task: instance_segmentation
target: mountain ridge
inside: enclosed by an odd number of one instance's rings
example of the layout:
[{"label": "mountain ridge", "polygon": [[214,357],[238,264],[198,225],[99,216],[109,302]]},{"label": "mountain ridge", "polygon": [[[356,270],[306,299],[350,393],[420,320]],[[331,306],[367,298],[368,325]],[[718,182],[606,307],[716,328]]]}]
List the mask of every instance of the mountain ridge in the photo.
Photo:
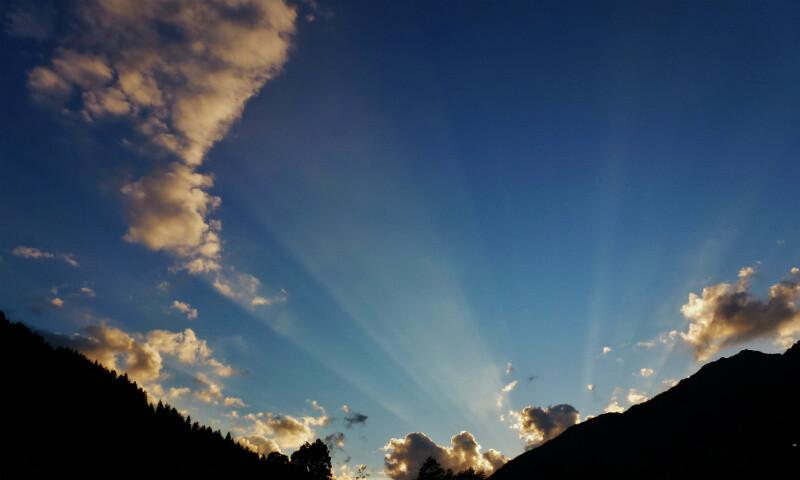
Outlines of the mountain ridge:
[{"label": "mountain ridge", "polygon": [[780,475],[787,467],[800,472],[800,341],[782,354],[768,354],[748,349],[706,364],[694,374],[646,402],[630,407],[625,413],[607,413],[573,426],[554,439],[511,460],[491,476],[491,480],[514,480],[544,475],[568,478],[596,475],[624,478],[665,478],[736,475]]}]

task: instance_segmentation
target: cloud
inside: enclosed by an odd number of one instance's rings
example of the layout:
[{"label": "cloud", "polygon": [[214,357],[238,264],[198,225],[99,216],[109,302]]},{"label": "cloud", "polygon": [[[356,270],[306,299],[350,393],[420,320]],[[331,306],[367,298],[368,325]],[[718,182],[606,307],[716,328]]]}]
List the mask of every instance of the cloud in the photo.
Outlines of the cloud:
[{"label": "cloud", "polygon": [[200,372],[195,375],[195,380],[203,386],[203,389],[195,391],[195,398],[204,403],[216,405],[223,401],[223,385],[219,382],[212,379],[204,372]]},{"label": "cloud", "polygon": [[216,276],[212,283],[215,290],[224,296],[250,307],[268,306],[285,301],[288,295],[286,291],[282,289],[274,296],[267,298],[257,294],[261,284],[259,279],[252,275],[231,270],[230,272],[219,272]]},{"label": "cloud", "polygon": [[675,341],[681,339],[680,333],[676,330],[672,330],[661,334],[659,336],[653,339],[644,341],[640,341],[635,344],[635,348],[640,349],[649,349],[654,348],[659,345],[673,345]]},{"label": "cloud", "polygon": [[12,254],[18,257],[37,260],[44,259],[55,259],[63,261],[73,267],[79,267],[79,263],[75,258],[73,254],[65,253],[55,253],[42,250],[34,247],[23,246],[19,246],[12,249]]},{"label": "cloud", "polygon": [[506,375],[510,375],[513,372],[514,368],[512,362],[508,361],[506,365],[505,372]]},{"label": "cloud", "polygon": [[639,370],[639,374],[643,377],[649,377],[653,375],[655,371],[651,368],[642,368]]},{"label": "cloud", "polygon": [[306,442],[312,441],[316,435],[316,428],[326,426],[329,422],[328,417],[324,416],[315,417],[311,416],[296,417],[289,415],[274,414],[269,412],[261,412],[254,414],[248,414],[245,419],[251,421],[250,430],[252,434],[260,437],[272,439],[280,448],[289,450],[297,448]]},{"label": "cloud", "polygon": [[137,339],[120,329],[103,324],[84,327],[81,333],[67,337],[56,337],[56,343],[75,349],[91,360],[96,361],[107,368],[121,372],[126,372],[135,380],[141,383],[151,381],[159,377],[162,367],[162,358],[158,351],[148,344]]},{"label": "cloud", "polygon": [[501,408],[507,396],[511,392],[516,388],[518,384],[518,380],[514,380],[503,386],[497,396],[496,403],[497,408]]},{"label": "cloud", "polygon": [[246,406],[244,402],[241,398],[235,397],[225,397],[223,403],[226,407],[244,407]]},{"label": "cloud", "polygon": [[50,339],[53,343],[75,349],[91,360],[96,361],[107,368],[126,373],[146,390],[153,401],[160,399],[176,400],[193,392],[188,387],[172,387],[166,390],[159,382],[171,377],[169,373],[164,373],[165,358],[171,358],[188,367],[202,388],[193,391],[194,397],[201,402],[215,404],[224,403],[228,406],[237,406],[241,400],[235,397],[225,397],[223,393],[223,385],[217,377],[226,377],[234,373],[234,369],[212,357],[213,351],[208,345],[206,341],[198,338],[193,330],[187,329],[181,332],[172,332],[164,330],[152,330],[146,334],[130,333],[103,323],[85,327],[77,334],[69,336],[51,335]]},{"label": "cloud", "polygon": [[594,392],[596,387],[594,384],[587,384],[587,390],[591,392]]},{"label": "cloud", "polygon": [[611,352],[612,350],[612,348],[608,346],[604,346],[602,349],[602,353],[604,356]]},{"label": "cloud", "polygon": [[263,456],[267,456],[270,452],[281,452],[279,445],[274,440],[257,435],[250,435],[252,436],[240,437],[236,439],[239,444]]},{"label": "cloud", "polygon": [[188,320],[193,320],[197,319],[198,315],[198,309],[194,308],[189,304],[178,300],[174,300],[170,308],[178,311],[184,314]]},{"label": "cloud", "polygon": [[168,398],[173,400],[178,399],[192,392],[188,387],[173,387],[168,390],[167,395]]},{"label": "cloud", "polygon": [[208,193],[207,189],[213,186],[213,178],[209,175],[198,173],[191,167],[178,163],[171,164],[123,187],[122,192],[128,204],[129,228],[123,239],[130,242],[142,244],[152,250],[169,252],[185,260],[177,266],[192,273],[204,273],[220,270],[218,262],[221,250],[221,243],[216,223],[208,222],[207,215],[221,204],[221,199]]},{"label": "cloud", "polygon": [[800,331],[800,312],[795,302],[800,296],[800,284],[794,278],[780,281],[770,287],[767,298],[759,298],[749,291],[749,280],[753,273],[746,268],[740,271],[737,284],[721,283],[705,287],[700,295],[690,293],[688,301],[680,310],[689,322],[688,330],[681,333],[681,338],[694,349],[695,358],[700,361],[707,359],[721,349],[759,338],[772,337],[778,341],[782,339],[791,338]]},{"label": "cloud", "polygon": [[188,328],[181,332],[172,332],[165,330],[156,330],[150,331],[147,335],[147,343],[161,353],[170,355],[176,357],[181,363],[188,364],[195,364],[206,361],[211,356],[212,352],[206,341],[198,338],[192,329]]},{"label": "cloud", "polygon": [[323,441],[328,447],[329,451],[333,452],[337,449],[342,450],[345,446],[345,436],[343,432],[335,432],[324,437]]},{"label": "cloud", "polygon": [[84,295],[88,297],[92,298],[96,297],[96,293],[92,288],[88,287],[81,287],[79,291]]},{"label": "cloud", "polygon": [[518,384],[518,380],[515,380],[505,385],[501,390],[501,392],[505,393],[509,393],[515,389]]},{"label": "cloud", "polygon": [[579,411],[569,404],[560,404],[548,407],[538,407],[528,406],[517,412],[512,411],[511,414],[517,422],[512,426],[518,431],[520,438],[524,440],[527,449],[538,446],[561,434],[564,430],[580,421]]},{"label": "cloud", "polygon": [[344,420],[348,429],[358,425],[364,425],[368,419],[368,416],[364,414],[356,412],[350,412],[345,416]]},{"label": "cloud", "polygon": [[50,302],[52,305],[58,308],[63,308],[64,304],[63,300],[62,299],[58,297],[54,297]]},{"label": "cloud", "polygon": [[625,408],[620,404],[616,398],[612,398],[609,403],[604,410],[605,413],[621,413],[625,411]]},{"label": "cloud", "polygon": [[626,398],[628,403],[632,405],[642,403],[648,400],[650,398],[644,393],[639,391],[634,388],[630,388],[628,392]]},{"label": "cloud", "polygon": [[[167,252],[177,259],[176,267],[197,275],[219,271],[222,246],[220,222],[210,217],[221,199],[209,193],[214,177],[197,171],[212,146],[221,140],[241,115],[247,102],[271,79],[278,75],[287,60],[297,16],[296,9],[282,0],[206,0],[165,0],[157,2],[88,0],[75,6],[69,30],[58,40],[50,60],[32,69],[27,82],[33,95],[91,123],[107,118],[125,118],[132,126],[140,144],[171,160],[121,189],[127,202],[129,227],[123,238],[152,250]],[[255,305],[264,305],[268,297],[253,298]]]},{"label": "cloud", "polygon": [[392,438],[384,447],[385,452],[384,461],[384,473],[390,478],[397,480],[411,480],[415,479],[421,466],[428,457],[432,457],[446,469],[450,469],[457,473],[470,468],[490,474],[509,460],[499,452],[492,449],[481,453],[481,447],[470,432],[464,431],[452,437],[450,446],[441,446],[432,441],[428,436],[421,432],[409,433],[403,438]]}]

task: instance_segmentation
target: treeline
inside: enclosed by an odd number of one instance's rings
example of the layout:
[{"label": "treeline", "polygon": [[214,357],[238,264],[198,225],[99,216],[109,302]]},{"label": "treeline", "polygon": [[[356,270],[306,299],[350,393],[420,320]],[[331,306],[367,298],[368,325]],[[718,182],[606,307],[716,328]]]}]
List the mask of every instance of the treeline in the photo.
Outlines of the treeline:
[{"label": "treeline", "polygon": [[3,445],[0,449],[0,479],[29,478],[208,478],[325,480],[331,478],[331,462],[327,446],[320,440],[302,447],[290,457],[276,453],[264,458],[236,443],[232,438],[181,415],[175,408],[164,404],[150,405],[144,391],[124,375],[118,375],[74,351],[50,346],[43,338],[20,323],[12,323],[0,312],[0,433]]},{"label": "treeline", "polygon": [[483,472],[476,471],[471,468],[461,472],[455,472],[450,469],[445,469],[432,457],[428,457],[421,467],[418,474],[417,480],[484,480],[486,477]]}]

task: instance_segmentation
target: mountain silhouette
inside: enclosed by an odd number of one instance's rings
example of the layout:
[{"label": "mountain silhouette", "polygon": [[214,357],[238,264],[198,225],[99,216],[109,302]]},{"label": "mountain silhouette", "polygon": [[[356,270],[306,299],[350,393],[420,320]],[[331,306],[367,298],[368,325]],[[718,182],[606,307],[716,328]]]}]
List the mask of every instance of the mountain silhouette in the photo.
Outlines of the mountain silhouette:
[{"label": "mountain silhouette", "polygon": [[9,322],[0,310],[0,437],[0,479],[77,478],[131,479],[135,478],[266,479],[326,480],[331,478],[331,461],[328,449],[321,440],[303,446],[290,457],[274,452],[265,458],[244,448],[227,435],[192,421],[167,404],[149,404],[146,393],[125,375],[119,375],[69,349],[51,347],[42,337],[21,324]]},{"label": "mountain silhouette", "polygon": [[538,478],[630,478],[645,479],[688,478],[799,478],[800,468],[800,342],[783,354],[769,354],[745,350],[729,358],[723,358],[703,366],[697,373],[647,402],[633,406],[625,412],[604,414],[573,426],[554,439],[513,459],[492,475],[490,480],[516,480]]}]

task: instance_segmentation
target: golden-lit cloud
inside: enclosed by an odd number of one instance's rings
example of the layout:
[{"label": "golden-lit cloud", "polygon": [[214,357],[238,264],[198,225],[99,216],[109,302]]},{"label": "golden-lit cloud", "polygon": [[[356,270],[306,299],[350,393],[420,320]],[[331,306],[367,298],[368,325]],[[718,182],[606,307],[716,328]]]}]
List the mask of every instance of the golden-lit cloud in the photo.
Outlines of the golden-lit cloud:
[{"label": "golden-lit cloud", "polygon": [[226,407],[244,407],[246,406],[244,402],[241,398],[235,397],[225,397],[223,402]]},{"label": "golden-lit cloud", "polygon": [[[163,0],[158,2],[85,0],[74,5],[69,29],[58,39],[50,59],[29,71],[28,86],[35,97],[58,105],[60,110],[91,123],[107,118],[122,118],[131,123],[136,135],[125,140],[138,142],[159,156],[172,159],[137,180],[123,185],[122,192],[128,207],[128,227],[124,240],[170,254],[178,260],[174,268],[198,275],[221,271],[221,222],[210,217],[222,200],[208,192],[213,186],[213,176],[197,171],[211,147],[223,138],[242,113],[248,100],[281,71],[287,60],[297,15],[295,8],[282,0],[205,0]],[[275,299],[253,293],[244,300],[253,306],[270,305]],[[240,297],[236,284],[221,278],[221,292]]]},{"label": "golden-lit cloud", "polygon": [[208,214],[221,203],[221,199],[206,192],[214,184],[211,176],[198,173],[191,167],[178,163],[172,163],[166,167],[157,169],[154,173],[124,186],[122,190],[128,204],[129,229],[124,237],[127,241],[141,244],[151,249],[170,252],[183,259],[178,266],[192,273],[202,273],[219,270],[219,260],[221,245],[216,222],[208,222]]},{"label": "golden-lit cloud", "polygon": [[626,398],[629,404],[633,405],[637,404],[642,403],[648,400],[649,398],[646,393],[641,392],[634,388],[630,388],[626,396]]},{"label": "golden-lit cloud", "polygon": [[257,435],[250,435],[252,436],[237,437],[237,442],[243,446],[261,455],[266,456],[272,452],[281,452],[279,445],[274,440]]},{"label": "golden-lit cloud", "polygon": [[759,298],[750,292],[749,278],[755,273],[750,266],[739,271],[739,279],[735,284],[721,283],[705,287],[700,295],[690,293],[688,301],[680,310],[690,323],[687,331],[681,333],[681,338],[693,347],[696,359],[703,361],[707,359],[721,349],[759,338],[772,338],[779,342],[790,343],[800,331],[800,312],[796,303],[800,293],[800,284],[794,274],[789,278],[772,285],[769,289],[767,298]]},{"label": "golden-lit cloud", "polygon": [[[205,403],[216,404],[223,403],[227,406],[244,406],[244,402],[236,397],[224,397],[224,386],[220,379],[235,374],[233,368],[213,357],[213,351],[203,339],[198,338],[191,328],[178,333],[165,330],[153,330],[145,334],[129,333],[121,329],[101,323],[82,328],[79,334],[68,336],[53,335],[51,339],[54,343],[72,348],[82,353],[88,358],[110,369],[127,374],[149,393],[151,400],[178,400],[192,393],[194,398]],[[200,387],[194,390],[184,386],[163,387],[161,383],[172,375],[164,372],[165,358],[173,360],[189,368]]]},{"label": "golden-lit cloud", "polygon": [[189,304],[178,300],[174,300],[170,308],[178,311],[184,314],[188,320],[193,320],[197,319],[198,315],[198,309],[194,308]]},{"label": "golden-lit cloud", "polygon": [[304,416],[298,417],[268,412],[249,413],[244,418],[250,422],[246,438],[258,437],[272,440],[281,450],[290,450],[295,449],[307,442],[313,441],[316,436],[316,429],[327,426],[331,419],[323,413],[318,416]]},{"label": "golden-lit cloud", "polygon": [[144,383],[157,379],[161,373],[162,365],[162,358],[159,352],[150,345],[120,329],[103,324],[84,327],[80,334],[62,338],[61,343],[77,350],[91,360],[96,361],[107,368],[121,372],[125,372],[138,382]]},{"label": "golden-lit cloud", "polygon": [[580,421],[580,414],[574,407],[568,404],[560,404],[547,407],[540,407],[528,406],[519,411],[513,411],[509,413],[516,422],[511,427],[517,430],[520,437],[525,443],[526,449],[534,448],[554,438],[571,426]]},{"label": "golden-lit cloud", "polygon": [[472,468],[476,471],[481,471],[489,475],[509,460],[496,450],[490,449],[484,452],[471,433],[465,430],[452,437],[450,446],[440,446],[423,433],[419,432],[409,433],[403,438],[392,438],[384,447],[384,473],[390,478],[397,480],[412,480],[416,478],[420,468],[428,457],[432,457],[444,468],[459,472]]},{"label": "golden-lit cloud", "polygon": [[604,413],[621,413],[625,411],[625,409],[619,402],[616,398],[612,398],[609,403],[604,409]]}]

